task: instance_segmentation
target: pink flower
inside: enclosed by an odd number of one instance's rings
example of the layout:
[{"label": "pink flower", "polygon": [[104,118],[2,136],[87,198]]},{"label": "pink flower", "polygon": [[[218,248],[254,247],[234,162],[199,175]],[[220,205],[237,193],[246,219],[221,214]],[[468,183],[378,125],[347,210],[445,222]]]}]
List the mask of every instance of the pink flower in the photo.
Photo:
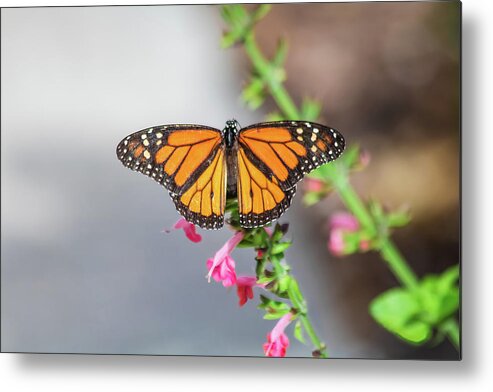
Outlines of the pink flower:
[{"label": "pink flower", "polygon": [[235,262],[233,258],[228,255],[213,267],[213,259],[208,259],[206,264],[209,271],[211,277],[217,282],[222,282],[224,287],[229,287],[234,285],[237,281],[235,269]]},{"label": "pink flower", "polygon": [[330,232],[328,244],[328,248],[331,253],[337,256],[341,256],[345,254],[345,250],[344,233],[355,232],[359,230],[359,223],[356,218],[352,215],[345,212],[334,214],[330,219],[329,224]]},{"label": "pink flower", "polygon": [[236,282],[237,288],[237,294],[239,298],[239,307],[243,306],[249,299],[253,299],[253,287],[260,286],[256,284],[256,276],[242,276],[237,278]]},{"label": "pink flower", "polygon": [[[229,282],[232,278],[232,274],[234,274],[234,281],[236,281],[236,276],[234,270],[234,260],[230,256],[231,253],[238,244],[243,238],[245,234],[241,231],[237,231],[233,237],[226,242],[222,248],[217,251],[213,258],[207,261],[207,267],[209,271],[207,275],[209,282],[212,275],[216,272],[217,268],[219,268],[218,276],[221,280],[228,279],[226,283],[229,285]],[[216,282],[218,280],[215,278]],[[223,285],[225,285],[223,281]]]},{"label": "pink flower", "polygon": [[289,346],[289,340],[287,336],[284,332],[285,329],[289,324],[292,320],[292,313],[288,313],[283,316],[272,330],[267,336],[267,342],[263,344],[264,354],[269,357],[283,357],[286,355],[286,351]]},{"label": "pink flower", "polygon": [[335,213],[330,219],[329,222],[329,226],[332,230],[336,229],[340,229],[352,232],[359,230],[359,223],[355,217],[351,214],[346,212]]},{"label": "pink flower", "polygon": [[[191,241],[195,243],[197,243],[201,241],[202,240],[202,236],[196,232],[196,228],[194,224],[190,223],[183,218],[181,218],[174,224],[173,229],[183,229],[184,232],[187,238]],[[163,232],[169,233],[171,231],[168,229],[164,229]]]},{"label": "pink flower", "polygon": [[303,183],[303,187],[306,192],[318,192],[322,191],[324,184],[323,182],[317,179],[310,178],[306,178]]}]

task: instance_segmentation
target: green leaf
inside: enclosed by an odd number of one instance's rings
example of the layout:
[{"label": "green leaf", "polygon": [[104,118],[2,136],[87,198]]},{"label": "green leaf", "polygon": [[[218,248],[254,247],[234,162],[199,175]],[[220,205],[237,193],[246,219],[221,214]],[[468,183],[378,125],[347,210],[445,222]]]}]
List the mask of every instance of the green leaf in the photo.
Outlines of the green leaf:
[{"label": "green leaf", "polygon": [[221,14],[224,20],[228,25],[230,29],[223,36],[221,42],[221,48],[229,48],[235,44],[243,41],[247,34],[249,34],[254,24],[252,17],[243,5],[239,4],[234,4],[230,5],[225,5],[221,7]]},{"label": "green leaf", "polygon": [[278,319],[282,317],[290,311],[288,310],[286,311],[282,311],[271,313],[266,313],[263,317],[264,319],[269,320],[273,320]]},{"label": "green leaf", "polygon": [[253,18],[255,22],[259,21],[261,19],[266,16],[269,11],[270,13],[271,7],[271,5],[269,4],[260,4],[254,12]]},{"label": "green leaf", "polygon": [[278,291],[282,292],[286,292],[292,280],[292,279],[289,275],[285,275],[279,279],[278,282]]},{"label": "green leaf", "polygon": [[265,86],[262,80],[257,77],[253,77],[251,81],[244,89],[242,93],[242,98],[249,107],[254,110],[261,106],[265,99]]},{"label": "green leaf", "polygon": [[287,309],[289,310],[290,309],[288,305],[286,303],[278,301],[273,300],[263,295],[260,295],[261,299],[261,303],[258,307],[261,309],[270,309],[274,311],[278,311]]},{"label": "green leaf", "polygon": [[274,277],[262,276],[257,280],[257,284],[259,284],[263,285],[267,284],[271,282],[276,278]]},{"label": "green leaf", "polygon": [[278,224],[277,223],[272,234],[271,239],[272,242],[275,243],[279,242],[284,235],[284,234],[280,225]]},{"label": "green leaf", "polygon": [[244,239],[236,246],[239,248],[250,248],[255,247],[255,243],[252,240],[248,239]]},{"label": "green leaf", "polygon": [[379,202],[375,200],[371,200],[369,203],[369,209],[371,214],[375,220],[375,221],[379,223],[383,223],[385,219],[384,211],[383,208]]},{"label": "green leaf", "polygon": [[237,24],[241,21],[246,19],[249,16],[244,6],[240,4],[230,4],[221,6],[221,15],[223,18],[223,20],[229,24]]},{"label": "green leaf", "polygon": [[282,242],[275,244],[272,248],[271,253],[272,255],[276,255],[281,253],[288,249],[292,244],[292,242]]},{"label": "green leaf", "polygon": [[386,329],[403,339],[414,344],[422,344],[429,340],[432,334],[431,327],[426,323],[416,318],[420,311],[420,306],[416,298],[411,293],[404,289],[400,288],[396,288],[387,291],[375,298],[370,304],[370,313],[374,319]]},{"label": "green leaf", "polygon": [[302,326],[300,320],[298,320],[295,325],[294,329],[294,333],[293,333],[295,338],[302,343],[305,344],[305,338],[304,338]]},{"label": "green leaf", "polygon": [[220,44],[221,48],[226,49],[227,49],[235,45],[239,38],[237,32],[225,32],[221,38]]},{"label": "green leaf", "polygon": [[406,211],[400,211],[398,212],[394,212],[387,214],[386,219],[388,228],[389,227],[402,227],[407,225],[411,221],[411,217],[409,213]]},{"label": "green leaf", "polygon": [[281,67],[284,63],[287,56],[288,47],[287,42],[287,41],[281,38],[278,42],[275,55],[274,56],[272,60],[272,64],[276,67]]},{"label": "green leaf", "polygon": [[276,319],[281,317],[290,311],[290,307],[286,303],[278,301],[273,300],[263,295],[260,295],[261,303],[257,307],[266,311],[266,315],[264,315],[264,319]]},{"label": "green leaf", "polygon": [[439,327],[457,311],[459,304],[459,288],[455,285],[460,273],[457,265],[446,270],[440,275],[426,275],[419,283],[415,290],[407,290],[403,288],[392,289],[376,297],[370,305],[370,313],[377,321],[388,330],[404,339],[416,344],[421,344],[429,339],[433,328]]},{"label": "green leaf", "polygon": [[451,267],[442,273],[440,276],[438,283],[440,286],[441,290],[446,291],[446,289],[452,287],[454,284],[459,278],[460,271],[458,263],[457,265]]},{"label": "green leaf", "polygon": [[422,318],[431,324],[436,325],[456,312],[459,306],[459,290],[455,283],[459,276],[459,271],[458,266],[453,266],[440,275],[428,275],[423,278],[419,285],[418,296],[423,311]]}]

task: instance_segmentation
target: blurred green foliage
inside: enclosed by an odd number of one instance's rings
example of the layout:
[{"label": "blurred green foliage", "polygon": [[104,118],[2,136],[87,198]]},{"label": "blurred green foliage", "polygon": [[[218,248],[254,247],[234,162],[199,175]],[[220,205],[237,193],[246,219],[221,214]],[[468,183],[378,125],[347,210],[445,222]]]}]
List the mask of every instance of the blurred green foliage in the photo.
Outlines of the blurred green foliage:
[{"label": "blurred green foliage", "polygon": [[416,289],[396,288],[386,291],[375,298],[370,305],[370,313],[384,328],[410,343],[419,344],[427,342],[433,336],[433,330],[450,317],[458,310],[459,296],[459,289],[456,283],[459,277],[459,266],[453,266],[440,275],[426,275],[419,283]]}]

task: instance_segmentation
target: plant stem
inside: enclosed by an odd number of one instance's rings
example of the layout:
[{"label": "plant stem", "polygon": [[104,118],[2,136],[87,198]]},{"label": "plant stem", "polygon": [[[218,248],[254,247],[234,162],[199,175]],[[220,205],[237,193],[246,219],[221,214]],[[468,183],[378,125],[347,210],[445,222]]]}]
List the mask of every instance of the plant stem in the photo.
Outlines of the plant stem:
[{"label": "plant stem", "polygon": [[307,315],[306,302],[300,290],[297,281],[291,276],[292,281],[288,290],[288,293],[293,304],[298,306],[300,311],[298,315],[304,328],[310,339],[314,347],[316,347],[318,354],[317,356],[321,358],[327,358],[327,354],[325,345],[318,337]]},{"label": "plant stem", "polygon": [[338,165],[338,170],[331,171],[330,180],[331,182],[336,189],[342,200],[346,206],[358,220],[363,227],[367,230],[370,235],[376,236],[378,231],[374,223],[372,218],[365,205],[348,181],[346,170],[343,166],[336,162],[334,164]]},{"label": "plant stem", "polygon": [[418,280],[416,276],[404,259],[398,249],[392,241],[388,238],[383,238],[380,248],[380,252],[382,257],[387,263],[389,267],[392,271],[398,280],[407,288],[412,290],[416,288],[418,284]]},{"label": "plant stem", "polygon": [[309,319],[307,312],[306,302],[299,288],[299,286],[296,280],[293,276],[288,274],[288,273],[276,256],[270,256],[269,258],[278,277],[289,275],[290,277],[290,283],[287,292],[292,305],[296,310],[297,316],[302,322],[303,326],[318,354],[317,356],[321,358],[327,358],[326,348],[324,343],[319,339]]},{"label": "plant stem", "polygon": [[286,117],[293,119],[299,119],[299,113],[297,108],[290,96],[284,88],[281,82],[276,79],[271,77],[271,73],[273,72],[273,68],[269,62],[265,58],[257,46],[254,36],[254,32],[250,31],[245,37],[244,42],[245,51],[246,51],[255,69],[262,79],[268,86],[269,90],[277,105],[282,110]]}]

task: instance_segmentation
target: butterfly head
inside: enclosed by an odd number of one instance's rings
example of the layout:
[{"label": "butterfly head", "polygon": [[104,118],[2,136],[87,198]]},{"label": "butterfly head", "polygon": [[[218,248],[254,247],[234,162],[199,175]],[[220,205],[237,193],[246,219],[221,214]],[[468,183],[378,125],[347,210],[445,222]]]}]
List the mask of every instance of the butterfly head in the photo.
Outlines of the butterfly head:
[{"label": "butterfly head", "polygon": [[237,120],[232,119],[227,121],[226,122],[225,128],[223,130],[224,137],[226,144],[227,147],[232,147],[241,127]]}]

